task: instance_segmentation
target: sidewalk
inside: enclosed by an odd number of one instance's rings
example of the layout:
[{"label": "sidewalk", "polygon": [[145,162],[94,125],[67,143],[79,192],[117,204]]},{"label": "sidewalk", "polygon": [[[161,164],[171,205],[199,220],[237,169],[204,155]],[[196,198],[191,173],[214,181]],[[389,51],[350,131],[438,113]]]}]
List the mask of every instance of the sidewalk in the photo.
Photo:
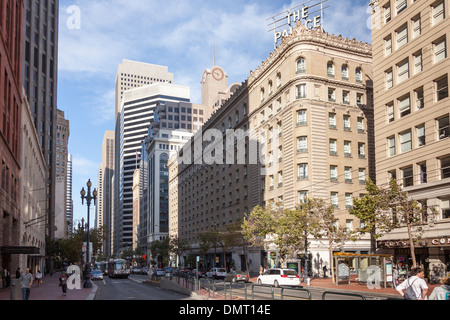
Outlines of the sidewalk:
[{"label": "sidewalk", "polygon": [[[310,280],[310,286],[307,286],[306,283],[301,283],[304,289],[320,289],[328,291],[335,291],[342,292],[359,294],[364,295],[379,295],[384,297],[393,298],[402,298],[396,289],[389,286],[386,288],[382,285],[380,289],[372,289],[368,288],[367,283],[360,283],[352,281],[348,285],[348,281],[344,282],[340,282],[339,285],[333,284],[332,278],[315,278]],[[440,286],[440,284],[431,284],[427,283],[428,287],[428,296],[432,293],[433,289]],[[250,279],[250,282],[257,283],[257,277],[255,277]]]},{"label": "sidewalk", "polygon": [[[61,287],[58,286],[59,281],[60,273],[56,273],[52,276],[47,276],[43,278],[43,283],[38,286],[34,284],[33,285],[30,291],[30,301],[63,301],[86,300],[93,300],[97,291],[97,286],[93,283],[93,289],[67,290],[67,295],[63,297]],[[0,301],[5,300],[10,300],[10,288],[5,289],[0,289]]]}]

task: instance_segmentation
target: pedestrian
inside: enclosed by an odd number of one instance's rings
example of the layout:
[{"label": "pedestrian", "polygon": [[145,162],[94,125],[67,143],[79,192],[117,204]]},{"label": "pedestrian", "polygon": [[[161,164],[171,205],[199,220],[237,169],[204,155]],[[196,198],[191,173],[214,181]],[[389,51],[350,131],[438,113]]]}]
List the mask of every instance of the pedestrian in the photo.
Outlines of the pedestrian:
[{"label": "pedestrian", "polygon": [[20,268],[18,267],[16,271],[16,279],[20,279],[21,275]]},{"label": "pedestrian", "polygon": [[37,287],[39,287],[39,286],[42,282],[42,272],[41,274],[40,270],[38,270],[35,275],[36,283]]},{"label": "pedestrian", "polygon": [[4,268],[3,275],[5,279],[4,282],[5,280],[4,288],[8,288],[10,285],[11,275],[7,268]]},{"label": "pedestrian", "polygon": [[262,275],[264,270],[262,265],[260,265],[260,275]]},{"label": "pedestrian", "polygon": [[62,271],[62,273],[59,279],[59,286],[62,287],[63,296],[66,296],[67,294],[67,285],[68,277],[65,271]]},{"label": "pedestrian", "polygon": [[424,279],[425,274],[423,269],[419,267],[411,270],[412,277],[409,278],[399,285],[396,289],[406,300],[425,300],[427,296],[428,287]]},{"label": "pedestrian", "polygon": [[450,278],[448,277],[443,277],[441,280],[441,286],[435,288],[429,297],[429,300],[450,300]]},{"label": "pedestrian", "polygon": [[30,294],[30,290],[33,283],[33,277],[31,273],[30,272],[29,268],[26,268],[26,271],[20,277],[22,292],[22,296],[23,300],[29,300]]},{"label": "pedestrian", "polygon": [[397,288],[398,285],[399,273],[398,269],[395,267],[393,267],[393,280],[394,288]]},{"label": "pedestrian", "polygon": [[327,271],[327,266],[325,265],[324,264],[323,269],[324,278],[327,278],[327,273],[328,269]]}]

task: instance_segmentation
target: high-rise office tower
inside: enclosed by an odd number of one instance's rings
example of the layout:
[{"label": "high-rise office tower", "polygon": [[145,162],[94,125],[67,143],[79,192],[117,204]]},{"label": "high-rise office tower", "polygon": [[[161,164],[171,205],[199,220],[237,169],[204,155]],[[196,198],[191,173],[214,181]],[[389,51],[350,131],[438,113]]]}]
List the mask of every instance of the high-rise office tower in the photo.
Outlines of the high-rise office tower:
[{"label": "high-rise office tower", "polygon": [[[423,220],[421,240],[415,245],[417,264],[429,266],[431,281],[436,281],[450,265],[450,131],[449,84],[450,64],[448,44],[450,37],[450,20],[449,16],[450,0],[416,1],[381,0],[371,2],[373,13],[374,76],[376,168],[377,184],[385,187],[393,177],[412,198],[418,201],[426,208],[434,208],[437,214]],[[393,255],[396,263],[402,261],[403,266],[411,265],[409,238],[406,226],[386,234],[378,243],[378,247]]]},{"label": "high-rise office tower", "polygon": [[128,60],[123,60],[122,63],[118,67],[116,78],[116,116],[119,111],[124,92],[128,90],[156,83],[173,83],[174,75],[168,72],[168,67],[155,65],[146,63]]},{"label": "high-rise office tower", "polygon": [[132,188],[133,178],[133,172],[139,165],[137,160],[140,155],[141,142],[147,134],[150,121],[153,117],[156,104],[166,95],[163,99],[189,102],[190,92],[185,88],[179,89],[181,93],[170,88],[174,75],[168,72],[168,68],[134,61],[124,60],[118,68],[116,79],[116,113],[115,136],[114,183],[112,192],[114,213],[111,235],[112,243],[112,253],[116,253],[124,248],[132,246],[133,238]]},{"label": "high-rise office tower", "polygon": [[70,132],[70,124],[69,120],[65,119],[65,113],[57,108],[56,135],[56,159],[55,163],[56,169],[56,185],[57,185],[55,193],[55,224],[56,228],[55,233],[55,238],[59,239],[64,238],[68,235],[67,208],[67,189],[68,185],[67,176],[67,172],[68,148]]},{"label": "high-rise office tower", "polygon": [[96,210],[96,227],[103,227],[103,230],[105,238],[103,245],[103,252],[109,256],[111,248],[110,240],[112,215],[111,204],[112,180],[114,173],[114,131],[106,131],[104,137],[102,147],[102,162],[99,166],[98,199]]},{"label": "high-rise office tower", "polygon": [[41,1],[37,0],[25,0],[24,4],[23,27],[23,85],[29,100],[33,120],[39,136],[40,145],[48,167],[48,189],[46,210],[47,218],[47,234],[51,239],[54,237],[55,211],[56,165],[56,139],[57,95],[58,38],[59,0],[54,0]]},{"label": "high-rise office tower", "polygon": [[7,246],[18,246],[20,241],[19,230],[20,213],[19,208],[19,184],[20,162],[20,134],[22,99],[22,92],[21,88],[22,80],[21,70],[22,66],[22,29],[23,1],[0,1],[0,114],[0,151],[1,173],[0,196],[0,245],[1,249],[0,266],[10,268],[18,266],[18,256],[13,252],[7,253]]},{"label": "high-rise office tower", "polygon": [[67,171],[66,176],[67,185],[66,190],[66,213],[67,233],[70,234],[73,230],[73,206],[72,191],[73,187],[72,182],[72,155],[68,153],[67,157],[66,170]]}]

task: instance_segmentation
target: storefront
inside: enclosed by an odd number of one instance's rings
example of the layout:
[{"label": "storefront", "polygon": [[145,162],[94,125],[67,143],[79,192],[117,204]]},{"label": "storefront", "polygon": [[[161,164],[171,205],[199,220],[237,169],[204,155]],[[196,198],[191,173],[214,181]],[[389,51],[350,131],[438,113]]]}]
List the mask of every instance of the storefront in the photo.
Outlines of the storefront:
[{"label": "storefront", "polygon": [[[415,245],[415,249],[414,251],[417,264],[425,269],[425,276],[431,283],[439,283],[441,277],[450,274],[450,237],[427,238],[419,240]],[[400,279],[406,277],[413,266],[413,262],[409,245],[409,241],[403,240],[398,240],[396,241],[390,240],[388,241],[379,241],[378,246],[379,252],[392,254],[394,258],[394,265],[398,268]]]}]

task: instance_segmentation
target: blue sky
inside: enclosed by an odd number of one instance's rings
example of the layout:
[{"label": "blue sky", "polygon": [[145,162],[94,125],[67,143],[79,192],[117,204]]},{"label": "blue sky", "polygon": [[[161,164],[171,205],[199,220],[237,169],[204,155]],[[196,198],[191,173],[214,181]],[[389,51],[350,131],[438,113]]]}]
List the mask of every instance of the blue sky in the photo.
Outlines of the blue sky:
[{"label": "blue sky", "polygon": [[[273,51],[273,38],[267,19],[279,13],[297,6],[306,1],[262,0],[255,1],[221,0],[131,0],[60,0],[58,108],[64,111],[66,117],[70,122],[69,152],[73,155],[73,183],[74,221],[86,216],[86,206],[82,207],[79,192],[88,179],[92,180],[94,187],[98,187],[97,176],[103,138],[105,130],[114,130],[114,101],[115,79],[117,68],[123,59],[135,60],[165,66],[174,74],[174,83],[191,87],[191,102],[200,104],[200,81],[204,69],[212,67],[215,43],[216,63],[225,69],[229,77],[229,83],[246,81],[251,70],[255,70]],[[324,4],[326,8],[324,20],[326,32],[371,43],[371,34],[366,22],[370,17],[368,4],[369,0],[329,0]],[[78,11],[67,10],[75,7]],[[310,4],[319,2],[312,0]]]}]

